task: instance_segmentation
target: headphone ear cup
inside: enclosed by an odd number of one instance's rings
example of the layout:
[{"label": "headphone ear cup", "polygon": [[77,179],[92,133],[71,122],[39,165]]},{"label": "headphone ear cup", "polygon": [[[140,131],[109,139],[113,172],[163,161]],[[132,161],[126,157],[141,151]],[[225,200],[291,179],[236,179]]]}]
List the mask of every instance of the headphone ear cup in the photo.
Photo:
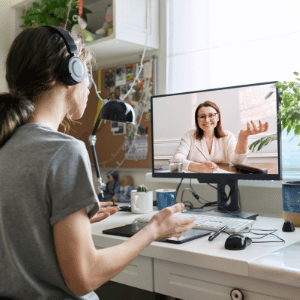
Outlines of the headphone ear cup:
[{"label": "headphone ear cup", "polygon": [[86,73],[86,69],[85,65],[81,59],[79,57],[75,56],[68,56],[63,65],[61,74],[60,79],[63,83],[70,86],[75,85],[83,81],[85,77]]}]

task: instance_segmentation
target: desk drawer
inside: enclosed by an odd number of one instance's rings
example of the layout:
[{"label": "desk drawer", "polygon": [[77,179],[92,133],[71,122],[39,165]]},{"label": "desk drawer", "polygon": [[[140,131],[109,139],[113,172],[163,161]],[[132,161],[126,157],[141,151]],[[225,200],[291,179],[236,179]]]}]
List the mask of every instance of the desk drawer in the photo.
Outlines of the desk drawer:
[{"label": "desk drawer", "polygon": [[113,278],[111,280],[116,282],[134,287],[153,292],[154,291],[153,276],[153,259],[147,257],[139,256],[131,262],[124,270]]},{"label": "desk drawer", "polygon": [[154,282],[155,292],[177,298],[187,300],[201,299],[202,300],[219,300],[242,299],[236,295],[230,296],[232,290],[237,289],[243,294],[245,300],[291,300],[300,299],[300,290],[290,286],[287,286],[250,278],[191,266],[154,259]]}]

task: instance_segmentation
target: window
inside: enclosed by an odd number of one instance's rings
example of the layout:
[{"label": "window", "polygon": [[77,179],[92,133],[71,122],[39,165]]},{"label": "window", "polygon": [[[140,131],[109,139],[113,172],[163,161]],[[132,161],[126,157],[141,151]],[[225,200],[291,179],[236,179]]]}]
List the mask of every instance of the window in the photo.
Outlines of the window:
[{"label": "window", "polygon": [[[299,16],[300,6],[300,0],[225,0],[167,0],[167,76],[166,93],[173,93],[221,87],[272,81],[295,81],[294,71],[300,72],[300,20]],[[283,178],[295,178],[294,171],[300,168],[300,155],[299,136],[292,139],[293,133],[288,135],[284,131],[282,135],[283,169]]]}]

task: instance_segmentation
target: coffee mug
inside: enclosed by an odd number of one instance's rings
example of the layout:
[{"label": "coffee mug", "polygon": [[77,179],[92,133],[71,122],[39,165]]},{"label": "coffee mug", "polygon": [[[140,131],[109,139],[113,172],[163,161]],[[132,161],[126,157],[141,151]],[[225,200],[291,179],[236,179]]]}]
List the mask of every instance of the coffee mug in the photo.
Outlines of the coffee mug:
[{"label": "coffee mug", "polygon": [[175,204],[176,196],[176,190],[174,189],[158,189],[157,191],[156,189],[156,194],[157,206],[159,210],[160,210],[166,207],[171,206]]},{"label": "coffee mug", "polygon": [[141,214],[149,213],[149,212],[153,211],[153,193],[152,191],[144,192],[137,192],[137,190],[132,190],[131,193],[131,211],[132,213]]}]

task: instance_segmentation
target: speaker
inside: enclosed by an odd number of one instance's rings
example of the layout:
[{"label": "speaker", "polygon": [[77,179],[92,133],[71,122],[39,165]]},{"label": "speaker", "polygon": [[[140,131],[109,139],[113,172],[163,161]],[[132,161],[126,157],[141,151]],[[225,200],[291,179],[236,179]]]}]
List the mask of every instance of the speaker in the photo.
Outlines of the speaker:
[{"label": "speaker", "polygon": [[44,26],[50,29],[53,34],[59,34],[64,41],[67,48],[69,54],[63,64],[61,73],[59,79],[65,84],[70,86],[75,85],[83,81],[85,77],[86,73],[86,67],[84,62],[80,58],[75,55],[79,53],[78,49],[72,37],[67,31],[62,28],[54,26]]}]

